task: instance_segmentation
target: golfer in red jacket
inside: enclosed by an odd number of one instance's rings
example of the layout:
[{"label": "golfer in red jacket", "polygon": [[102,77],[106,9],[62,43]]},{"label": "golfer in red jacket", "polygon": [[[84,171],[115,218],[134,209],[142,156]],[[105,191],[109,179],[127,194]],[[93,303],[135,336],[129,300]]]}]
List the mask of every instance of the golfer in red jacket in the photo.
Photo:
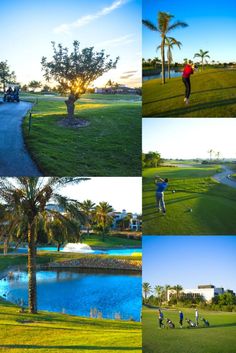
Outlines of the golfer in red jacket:
[{"label": "golfer in red jacket", "polygon": [[189,104],[189,99],[191,91],[190,75],[194,73],[194,66],[192,62],[192,61],[189,60],[187,64],[185,65],[182,76],[182,80],[185,86],[185,96],[184,100],[186,104]]}]

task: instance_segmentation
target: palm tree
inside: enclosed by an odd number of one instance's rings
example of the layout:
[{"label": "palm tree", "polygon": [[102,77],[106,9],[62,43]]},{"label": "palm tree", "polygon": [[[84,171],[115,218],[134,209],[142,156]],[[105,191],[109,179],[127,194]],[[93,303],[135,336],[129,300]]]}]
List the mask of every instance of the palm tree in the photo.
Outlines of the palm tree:
[{"label": "palm tree", "polygon": [[177,285],[174,286],[170,289],[174,289],[176,292],[176,299],[178,302],[180,292],[182,291],[183,287],[182,286],[177,284]]},{"label": "palm tree", "polygon": [[96,206],[95,211],[95,217],[97,221],[97,229],[101,231],[102,235],[102,239],[104,242],[105,236],[105,235],[108,231],[110,226],[111,226],[113,218],[112,218],[111,214],[113,211],[113,209],[111,205],[110,205],[106,202],[101,202]]},{"label": "palm tree", "polygon": [[145,281],[142,285],[142,287],[144,295],[144,301],[146,304],[148,296],[151,292],[152,290],[150,283],[146,282]]},{"label": "palm tree", "polygon": [[219,160],[220,156],[220,152],[216,152],[215,154],[218,160]]},{"label": "palm tree", "polygon": [[167,285],[164,286],[165,295],[165,299],[167,302],[168,298],[168,291],[171,287],[171,286],[167,284]]},{"label": "palm tree", "polygon": [[212,158],[212,153],[214,152],[213,149],[210,149],[208,152],[210,156],[210,161]]},{"label": "palm tree", "polygon": [[86,200],[80,203],[79,202],[79,206],[82,212],[85,216],[86,219],[85,224],[87,232],[87,236],[89,236],[89,232],[91,227],[93,212],[94,214],[95,204],[90,200]]},{"label": "palm tree", "polygon": [[163,286],[157,285],[154,287],[154,290],[159,300],[159,304],[161,307],[162,301],[162,296],[164,288]]},{"label": "palm tree", "polygon": [[14,219],[20,224],[24,223],[27,227],[28,253],[28,270],[29,280],[28,287],[29,309],[30,313],[37,313],[36,273],[36,248],[37,230],[39,223],[42,219],[46,222],[50,219],[49,214],[53,217],[63,217],[58,211],[46,209],[47,203],[51,201],[55,202],[65,210],[70,210],[70,213],[75,208],[73,205],[74,201],[57,193],[59,189],[67,184],[77,183],[88,178],[72,178],[66,177],[62,178],[54,177],[47,178],[33,177],[17,177],[12,181],[7,178],[0,178],[0,199],[14,210]]},{"label": "palm tree", "polygon": [[208,58],[206,57],[210,58],[209,54],[208,56],[209,51],[204,51],[201,49],[200,48],[199,53],[195,53],[194,58],[196,57],[200,57],[201,59],[202,70],[203,70],[204,62],[204,58]]},{"label": "palm tree", "polygon": [[167,34],[173,30],[177,28],[182,27],[183,28],[188,26],[185,22],[177,21],[171,24],[171,20],[175,17],[174,16],[168,13],[164,12],[159,12],[157,18],[157,23],[156,25],[151,22],[152,21],[147,20],[143,20],[142,23],[148,28],[153,31],[158,32],[160,33],[161,37],[161,47],[162,67],[162,83],[165,84],[165,45]]},{"label": "palm tree", "polygon": [[[171,48],[172,50],[175,45],[180,49],[182,44],[181,42],[176,40],[175,38],[171,37],[166,37],[165,46],[167,47],[167,51],[168,69],[168,76],[169,80],[171,78],[170,73],[170,66],[173,60]],[[161,45],[157,47],[157,50],[161,48]]]}]

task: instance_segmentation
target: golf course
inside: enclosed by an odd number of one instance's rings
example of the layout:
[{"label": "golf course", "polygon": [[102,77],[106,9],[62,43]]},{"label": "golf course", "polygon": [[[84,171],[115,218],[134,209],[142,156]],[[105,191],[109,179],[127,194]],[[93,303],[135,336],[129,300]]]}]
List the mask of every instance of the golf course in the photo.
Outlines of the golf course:
[{"label": "golf course", "polygon": [[35,103],[32,110],[32,120],[29,124],[29,113],[25,118],[23,125],[23,131],[25,143],[32,158],[43,175],[53,175],[62,176],[66,175],[121,176],[135,176],[140,174],[141,132],[141,101],[140,96],[119,94],[114,95],[100,94],[86,94],[76,103],[75,115],[81,119],[86,125],[78,128],[61,126],[60,121],[66,118],[66,113],[65,98],[56,96],[46,96],[34,94],[22,94],[21,99]]},{"label": "golf course", "polygon": [[[236,189],[217,181],[214,177],[221,173],[224,166],[213,164],[206,165],[200,164],[186,164],[178,166],[163,166],[156,168],[145,168],[143,172],[143,210],[144,218],[143,235],[150,235],[230,235],[235,234],[236,226],[236,220],[235,216],[236,208]],[[166,212],[165,216],[157,211],[155,196],[155,188],[154,179],[155,175],[169,179],[168,187],[165,193]]]},{"label": "golf course", "polygon": [[[210,322],[210,327],[204,327],[201,320],[199,327],[189,329],[185,321],[182,330],[179,326],[178,321],[178,309],[163,310],[164,318],[169,318],[175,325],[175,329],[169,329],[165,328],[159,329],[158,322],[157,309],[152,309],[144,307],[143,310],[143,351],[146,353],[202,353],[235,353],[236,337],[236,312],[216,312],[199,310],[200,317],[206,318]],[[184,312],[184,320],[188,318],[194,321],[194,309],[179,308]]]},{"label": "golf course", "polygon": [[147,81],[143,83],[143,116],[146,117],[228,117],[236,117],[236,69],[205,69],[200,72],[196,72],[192,75],[191,80],[192,93],[191,93],[189,106],[184,104],[184,94],[185,90],[181,77],[167,79],[165,86],[161,82],[161,78]]}]

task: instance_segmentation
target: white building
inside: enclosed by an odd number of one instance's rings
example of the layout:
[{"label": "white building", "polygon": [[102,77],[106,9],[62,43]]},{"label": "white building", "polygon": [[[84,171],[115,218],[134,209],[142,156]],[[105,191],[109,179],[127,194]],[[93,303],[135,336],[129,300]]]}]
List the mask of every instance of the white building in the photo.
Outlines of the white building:
[{"label": "white building", "polygon": [[[207,302],[209,302],[216,296],[224,293],[224,288],[217,288],[213,285],[198,285],[198,288],[190,289],[184,289],[180,291],[181,296],[183,294],[187,295],[186,296],[187,298],[188,294],[190,294],[197,297],[201,296],[204,297]],[[173,289],[169,289],[167,293],[167,299],[168,301],[171,299],[172,295],[175,295],[176,293],[177,292]]]}]

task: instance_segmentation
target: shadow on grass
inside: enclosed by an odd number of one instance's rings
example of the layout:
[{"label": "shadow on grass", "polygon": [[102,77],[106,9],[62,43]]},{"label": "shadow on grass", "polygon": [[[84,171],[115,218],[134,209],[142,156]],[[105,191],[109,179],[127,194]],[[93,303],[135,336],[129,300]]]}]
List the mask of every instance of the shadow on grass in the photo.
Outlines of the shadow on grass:
[{"label": "shadow on grass", "polygon": [[141,347],[126,347],[106,346],[98,346],[78,345],[69,345],[71,346],[63,345],[56,345],[52,346],[44,345],[46,346],[40,345],[29,345],[19,344],[13,345],[15,344],[5,345],[1,345],[0,343],[0,348],[9,349],[58,349],[62,349],[81,350],[94,350],[101,351],[105,350],[120,351],[131,351],[141,349]]},{"label": "shadow on grass", "polygon": [[[194,96],[196,94],[209,92],[214,91],[220,91],[228,89],[236,89],[236,86],[233,86],[229,87],[219,88],[206,90],[194,91],[191,94],[191,96]],[[168,100],[176,98],[182,97],[184,96],[184,92],[183,90],[183,94],[173,96],[160,99],[152,101],[147,102],[143,102],[143,105],[145,105],[160,102],[167,100]]]},{"label": "shadow on grass", "polygon": [[163,116],[161,117],[168,116],[181,116],[184,114],[189,113],[193,113],[202,109],[208,109],[226,106],[234,104],[236,104],[236,98],[232,98],[230,99],[221,100],[219,101],[205,102],[201,104],[197,104],[193,106],[189,105],[184,107],[170,110],[160,112],[160,113],[151,114],[145,116],[153,116],[156,114],[158,114],[155,116]]}]

